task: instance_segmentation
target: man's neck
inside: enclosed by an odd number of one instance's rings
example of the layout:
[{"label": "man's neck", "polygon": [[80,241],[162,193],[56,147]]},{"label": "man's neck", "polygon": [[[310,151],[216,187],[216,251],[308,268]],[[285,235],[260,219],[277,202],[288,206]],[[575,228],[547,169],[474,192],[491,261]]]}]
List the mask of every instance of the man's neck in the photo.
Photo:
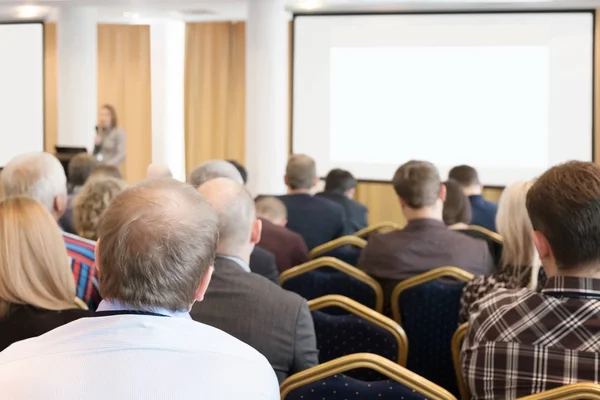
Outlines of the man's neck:
[{"label": "man's neck", "polygon": [[565,270],[557,270],[556,276],[569,277],[581,278],[600,279],[600,266],[597,264],[593,264],[593,265],[571,269]]},{"label": "man's neck", "polygon": [[403,208],[405,218],[409,221],[421,219],[433,219],[437,220],[442,221],[442,212],[435,207],[429,207],[418,209],[414,209],[406,207]]},{"label": "man's neck", "polygon": [[218,247],[216,253],[223,256],[236,258],[242,261],[246,264],[249,265],[250,255],[252,250],[251,249],[249,253],[247,250],[234,250],[222,247]]},{"label": "man's neck", "polygon": [[288,188],[287,193],[288,194],[292,195],[295,194],[312,194],[311,191],[311,189],[294,189]]}]

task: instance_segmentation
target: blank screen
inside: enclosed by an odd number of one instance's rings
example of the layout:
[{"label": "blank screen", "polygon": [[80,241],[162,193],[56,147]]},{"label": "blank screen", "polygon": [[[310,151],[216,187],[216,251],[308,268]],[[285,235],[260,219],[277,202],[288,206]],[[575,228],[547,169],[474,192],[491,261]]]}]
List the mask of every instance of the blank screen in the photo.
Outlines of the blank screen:
[{"label": "blank screen", "polygon": [[363,180],[390,180],[399,165],[411,159],[427,160],[435,163],[444,177],[454,165],[468,164],[478,168],[483,184],[503,186],[514,181],[533,178],[551,166],[570,159],[592,161],[593,15],[588,12],[559,13],[530,13],[329,16],[299,16],[295,18],[293,125],[293,152],[310,154],[316,159],[320,176],[335,167],[348,169]]},{"label": "blank screen", "polygon": [[0,166],[5,165],[9,159],[18,154],[44,150],[44,98],[43,25],[39,23],[25,24],[0,24],[0,53],[2,57],[0,64],[0,106],[2,129],[0,136]]}]

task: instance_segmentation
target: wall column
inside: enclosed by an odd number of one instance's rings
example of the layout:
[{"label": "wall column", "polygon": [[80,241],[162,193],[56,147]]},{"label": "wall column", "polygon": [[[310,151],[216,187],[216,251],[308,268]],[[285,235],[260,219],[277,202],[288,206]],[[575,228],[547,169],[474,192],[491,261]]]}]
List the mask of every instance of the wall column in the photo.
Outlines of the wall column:
[{"label": "wall column", "polygon": [[288,155],[288,69],[289,65],[288,44],[288,16],[285,10],[285,0],[248,1],[248,15],[246,41],[246,151],[245,163],[249,174],[249,188],[253,194],[281,194],[285,189],[283,178]]},{"label": "wall column", "polygon": [[95,129],[98,114],[97,95],[97,9],[84,7],[61,7],[58,13],[57,31],[58,91],[58,126],[57,145],[85,147],[92,151],[94,144]]}]

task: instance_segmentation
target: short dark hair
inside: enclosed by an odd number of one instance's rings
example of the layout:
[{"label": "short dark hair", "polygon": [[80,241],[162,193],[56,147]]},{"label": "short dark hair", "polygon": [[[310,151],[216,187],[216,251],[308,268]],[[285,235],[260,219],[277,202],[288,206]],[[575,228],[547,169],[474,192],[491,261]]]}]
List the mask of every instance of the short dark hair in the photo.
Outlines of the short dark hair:
[{"label": "short dark hair", "polygon": [[600,258],[600,166],[587,162],[571,161],[551,168],[538,178],[527,194],[526,203],[529,216],[534,230],[540,232],[546,237],[556,260],[557,268],[565,270],[581,267],[598,262]]},{"label": "short dark hair", "polygon": [[473,185],[479,185],[480,183],[477,171],[476,169],[470,166],[466,165],[459,165],[451,169],[449,173],[449,179],[452,179],[456,181],[463,187],[469,187]]},{"label": "short dark hair", "polygon": [[409,207],[416,209],[422,208],[434,205],[440,195],[441,181],[438,170],[433,164],[425,161],[411,160],[398,168],[392,180],[394,188],[398,196],[406,202]]},{"label": "short dark hair", "polygon": [[227,160],[227,162],[228,162],[234,166],[239,172],[242,177],[244,185],[245,184],[247,184],[248,178],[248,174],[246,169],[242,164],[235,160]]},{"label": "short dark hair", "polygon": [[459,223],[470,224],[472,217],[472,212],[470,202],[466,195],[465,195],[462,187],[456,180],[450,179],[444,183],[446,190],[446,197],[443,208],[443,220],[447,226],[454,225]]},{"label": "short dark hair", "polygon": [[68,179],[69,183],[73,186],[83,186],[94,169],[98,163],[97,159],[91,155],[87,153],[79,153],[72,158],[69,162],[68,167]]},{"label": "short dark hair", "polygon": [[119,179],[123,178],[121,173],[119,169],[115,166],[101,163],[102,164],[97,164],[89,176],[94,176],[111,177]]},{"label": "short dark hair", "polygon": [[341,169],[332,169],[328,174],[325,181],[325,192],[344,193],[349,190],[355,188],[357,185],[357,181],[353,175],[349,171]]}]

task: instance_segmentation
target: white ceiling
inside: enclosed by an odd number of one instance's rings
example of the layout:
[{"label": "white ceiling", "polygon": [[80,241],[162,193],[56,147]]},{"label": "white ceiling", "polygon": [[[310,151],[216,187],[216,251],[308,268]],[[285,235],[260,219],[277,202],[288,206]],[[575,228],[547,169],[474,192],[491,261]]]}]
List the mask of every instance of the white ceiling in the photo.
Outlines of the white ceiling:
[{"label": "white ceiling", "polygon": [[[54,19],[58,7],[67,6],[88,6],[98,8],[101,22],[136,23],[145,23],[158,19],[178,19],[188,21],[233,20],[245,20],[249,2],[262,0],[0,0],[0,19],[5,20],[32,18]],[[291,12],[372,12],[451,10],[472,10],[561,8],[600,8],[600,0],[286,0],[287,8]]]}]

